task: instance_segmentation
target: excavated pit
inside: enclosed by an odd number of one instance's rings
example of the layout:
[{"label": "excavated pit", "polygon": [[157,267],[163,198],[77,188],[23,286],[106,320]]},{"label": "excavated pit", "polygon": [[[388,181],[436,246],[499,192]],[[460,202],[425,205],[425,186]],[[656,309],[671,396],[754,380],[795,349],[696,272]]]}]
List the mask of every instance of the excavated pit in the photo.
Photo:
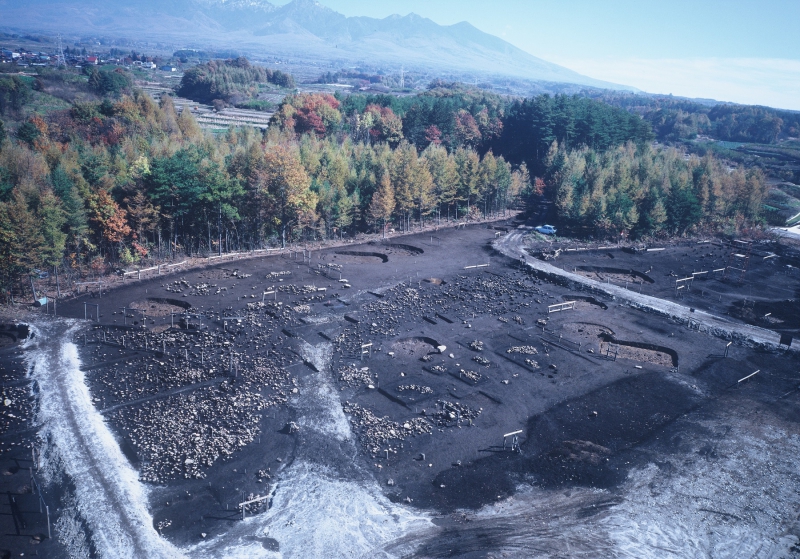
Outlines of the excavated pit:
[{"label": "excavated pit", "polygon": [[375,252],[349,251],[336,251],[333,259],[339,264],[365,264],[374,263],[377,261],[384,263],[388,262],[389,258],[387,254]]},{"label": "excavated pit", "polygon": [[574,271],[583,276],[602,282],[610,282],[618,284],[647,282],[652,285],[656,281],[646,274],[632,269],[625,269],[609,267],[593,266],[577,266]]}]

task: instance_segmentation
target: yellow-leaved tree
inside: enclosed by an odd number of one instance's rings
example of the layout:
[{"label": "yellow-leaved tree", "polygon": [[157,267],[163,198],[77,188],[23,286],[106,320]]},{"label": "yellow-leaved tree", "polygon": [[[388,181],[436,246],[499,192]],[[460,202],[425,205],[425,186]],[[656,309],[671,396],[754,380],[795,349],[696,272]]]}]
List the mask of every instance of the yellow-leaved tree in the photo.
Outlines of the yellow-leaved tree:
[{"label": "yellow-leaved tree", "polygon": [[311,181],[302,163],[299,152],[295,146],[278,145],[269,147],[265,154],[263,168],[258,171],[260,175],[258,183],[263,195],[268,202],[269,220],[280,231],[282,244],[285,248],[287,230],[297,223],[307,224],[317,204],[317,197],[310,189]]},{"label": "yellow-leaved tree", "polygon": [[386,233],[386,221],[391,218],[395,208],[396,203],[395,201],[394,190],[391,183],[388,171],[384,171],[371,200],[368,212],[373,221],[382,223],[383,236],[385,239]]}]

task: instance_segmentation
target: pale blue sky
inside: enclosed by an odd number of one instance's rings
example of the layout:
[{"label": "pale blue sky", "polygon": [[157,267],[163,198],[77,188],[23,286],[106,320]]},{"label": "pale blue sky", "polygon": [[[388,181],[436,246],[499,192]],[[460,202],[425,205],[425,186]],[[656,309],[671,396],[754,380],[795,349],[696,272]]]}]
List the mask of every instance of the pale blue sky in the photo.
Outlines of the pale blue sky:
[{"label": "pale blue sky", "polygon": [[566,66],[592,77],[631,85],[650,92],[713,98],[728,101],[762,104],[800,110],[800,0],[660,0],[435,0],[321,0],[322,4],[348,16],[362,15],[377,17],[413,12],[445,25],[467,21],[484,31],[501,37],[531,54]]}]

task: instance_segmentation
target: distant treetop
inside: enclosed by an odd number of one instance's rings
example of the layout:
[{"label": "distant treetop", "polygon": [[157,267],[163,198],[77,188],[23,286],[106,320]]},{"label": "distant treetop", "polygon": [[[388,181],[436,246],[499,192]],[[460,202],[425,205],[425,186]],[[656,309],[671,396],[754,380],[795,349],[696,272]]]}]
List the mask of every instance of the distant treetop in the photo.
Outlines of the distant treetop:
[{"label": "distant treetop", "polygon": [[294,77],[279,70],[274,70],[251,64],[244,56],[225,60],[213,60],[190,69],[185,72],[177,92],[181,96],[203,103],[210,103],[217,98],[229,103],[236,103],[256,97],[259,89],[258,84],[270,83],[285,88],[291,88],[295,87]]}]

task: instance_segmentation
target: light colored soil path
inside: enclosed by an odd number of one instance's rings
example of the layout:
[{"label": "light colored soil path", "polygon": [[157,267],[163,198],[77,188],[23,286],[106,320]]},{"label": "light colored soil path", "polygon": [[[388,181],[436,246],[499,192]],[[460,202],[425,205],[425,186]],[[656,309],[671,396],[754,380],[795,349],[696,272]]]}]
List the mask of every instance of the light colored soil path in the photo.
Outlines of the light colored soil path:
[{"label": "light colored soil path", "polygon": [[88,525],[93,546],[99,559],[178,559],[185,556],[159,536],[153,526],[152,518],[147,508],[147,492],[138,479],[138,475],[123,454],[103,419],[93,405],[80,365],[76,346],[69,341],[78,327],[75,323],[38,323],[33,337],[28,341],[30,376],[38,384],[40,392],[40,406],[37,420],[42,429],[40,435],[49,442],[45,452],[48,464],[56,464],[73,484],[78,511],[60,511],[55,514],[76,514]]},{"label": "light colored soil path", "polygon": [[766,329],[739,323],[699,310],[693,311],[688,307],[669,301],[631,291],[623,287],[602,283],[582,275],[566,271],[528,255],[524,248],[524,230],[517,230],[507,234],[493,243],[494,247],[506,256],[525,262],[527,266],[548,276],[561,278],[588,291],[622,302],[640,310],[660,315],[687,325],[702,332],[748,345],[760,345],[776,348],[781,337],[777,333]]}]

